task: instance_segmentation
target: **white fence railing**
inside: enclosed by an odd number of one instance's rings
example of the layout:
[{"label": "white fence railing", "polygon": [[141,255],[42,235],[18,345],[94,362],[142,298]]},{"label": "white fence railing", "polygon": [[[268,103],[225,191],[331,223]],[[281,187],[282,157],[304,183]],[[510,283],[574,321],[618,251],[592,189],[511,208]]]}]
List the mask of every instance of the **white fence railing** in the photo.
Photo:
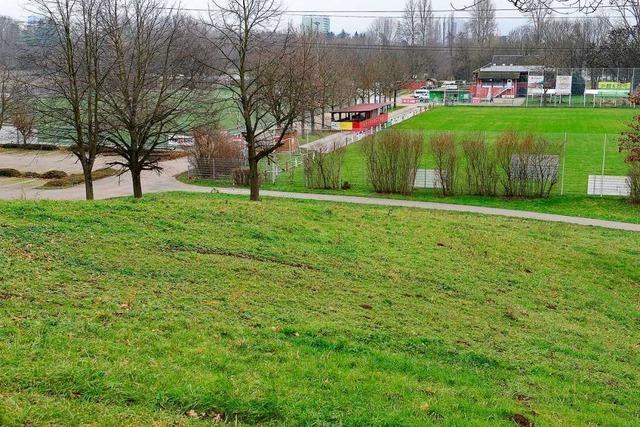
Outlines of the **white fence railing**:
[{"label": "white fence railing", "polygon": [[626,197],[630,195],[631,188],[630,179],[624,176],[615,176],[589,175],[587,194],[589,195],[602,196],[624,196]]}]

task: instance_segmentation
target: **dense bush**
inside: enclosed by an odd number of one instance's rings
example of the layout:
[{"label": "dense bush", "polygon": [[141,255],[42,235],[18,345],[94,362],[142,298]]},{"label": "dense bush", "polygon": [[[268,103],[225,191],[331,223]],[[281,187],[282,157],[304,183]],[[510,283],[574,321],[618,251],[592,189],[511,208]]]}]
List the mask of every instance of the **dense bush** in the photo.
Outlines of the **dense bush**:
[{"label": "dense bush", "polygon": [[0,169],[0,177],[11,177],[15,178],[18,177],[22,177],[22,173],[19,171],[15,169],[7,168],[2,168],[4,169]]},{"label": "dense bush", "polygon": [[346,147],[336,148],[330,151],[311,151],[304,156],[303,160],[305,184],[307,188],[316,189],[341,189],[341,174],[343,159],[346,151]]},{"label": "dense bush", "polygon": [[466,162],[465,165],[467,184],[467,190],[469,194],[484,196],[495,196],[497,192],[498,181],[497,170],[497,161],[495,149],[487,143],[486,139],[481,135],[476,135],[469,138],[464,139],[462,143],[462,147]]},{"label": "dense bush", "polygon": [[430,149],[436,164],[436,170],[440,183],[442,194],[446,196],[455,194],[458,170],[459,157],[457,151],[455,137],[449,133],[445,133],[433,136],[430,140]]},{"label": "dense bush", "polygon": [[66,172],[58,170],[51,170],[41,174],[41,176],[40,177],[44,179],[60,179],[65,178],[69,175]]},{"label": "dense bush", "polygon": [[369,179],[376,192],[383,193],[411,194],[413,191],[418,164],[422,155],[423,139],[422,135],[418,133],[403,132],[395,130],[389,130],[378,133],[362,145]]},{"label": "dense bush", "polygon": [[32,172],[28,171],[29,172],[24,172],[22,175],[22,177],[27,178],[41,178],[42,176],[41,174],[36,172]]}]

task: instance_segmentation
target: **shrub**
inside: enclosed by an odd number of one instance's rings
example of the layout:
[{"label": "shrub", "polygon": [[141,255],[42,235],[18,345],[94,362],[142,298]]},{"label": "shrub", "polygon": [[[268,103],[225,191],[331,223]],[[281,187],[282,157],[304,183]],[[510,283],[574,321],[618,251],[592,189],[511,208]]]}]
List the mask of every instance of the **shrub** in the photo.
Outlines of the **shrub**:
[{"label": "shrub", "polygon": [[421,134],[417,133],[402,132],[395,130],[389,130],[377,134],[362,145],[365,157],[369,179],[376,192],[383,193],[411,194],[413,191],[418,164],[422,154],[423,138]]},{"label": "shrub", "polygon": [[46,179],[60,179],[65,178],[69,175],[66,172],[58,170],[50,170],[41,175],[41,178]]},{"label": "shrub", "polygon": [[52,151],[59,150],[61,147],[57,145],[49,144],[33,144],[29,143],[25,145],[23,144],[7,143],[5,144],[0,144],[0,148],[11,149],[31,150],[38,151]]},{"label": "shrub", "polygon": [[628,124],[628,130],[624,131],[620,139],[619,148],[620,152],[625,152],[626,156],[625,161],[629,166],[630,202],[635,203],[640,203],[640,115],[638,115]]},{"label": "shrub", "polygon": [[519,144],[518,135],[514,132],[506,132],[498,137],[496,144],[496,161],[499,172],[499,180],[502,186],[503,194],[507,197],[514,197],[517,192],[517,175],[513,169],[514,165],[513,160],[519,150]]},{"label": "shrub", "polygon": [[630,189],[630,193],[629,202],[636,204],[640,204],[640,161],[631,163],[630,162],[629,183]]},{"label": "shrub", "polygon": [[[66,176],[59,178],[51,179],[44,184],[41,188],[66,188],[85,183],[85,177],[83,173],[69,174],[68,176],[65,172]],[[95,181],[105,178],[118,175],[119,171],[113,168],[103,168],[92,171],[92,179]]]},{"label": "shrub", "polygon": [[463,140],[462,145],[463,152],[466,161],[465,164],[468,192],[473,195],[490,196],[496,196],[498,182],[497,169],[497,163],[495,151],[491,148],[482,135],[477,135]]},{"label": "shrub", "polygon": [[430,148],[436,164],[436,172],[439,178],[442,194],[446,196],[455,194],[458,166],[459,161],[456,146],[455,139],[453,135],[449,133],[445,133],[433,136],[430,140]]},{"label": "shrub", "polygon": [[508,197],[520,197],[524,198],[537,197],[543,198],[549,196],[558,179],[558,171],[560,146],[542,138],[538,138],[532,135],[527,135],[521,138],[512,131],[499,136],[496,146],[497,165],[500,172],[500,181],[502,185],[503,194]]},{"label": "shrub", "polygon": [[[238,168],[233,170],[231,176],[233,181],[233,185],[240,187],[248,187],[250,184],[250,169],[246,168]],[[262,185],[264,178],[264,174],[259,174],[259,184]]]},{"label": "shrub", "polygon": [[7,168],[2,168],[4,169],[0,169],[0,177],[11,177],[13,178],[22,177],[22,173],[19,171],[15,169]]},{"label": "shrub", "polygon": [[25,172],[21,175],[25,178],[40,178],[42,177],[41,174],[40,174],[36,172]]},{"label": "shrub", "polygon": [[549,197],[554,187],[558,181],[558,172],[560,153],[561,149],[559,145],[543,138],[535,138],[529,150],[529,158],[528,160],[529,168],[527,172],[527,177],[530,184],[527,197],[532,197],[545,198]]},{"label": "shrub", "polygon": [[311,151],[304,156],[303,161],[305,182],[306,188],[317,189],[340,189],[341,185],[340,179],[343,160],[347,147],[335,148],[331,151]]},{"label": "shrub", "polygon": [[194,141],[193,146],[188,148],[190,167],[198,177],[204,177],[214,179],[218,179],[224,177],[234,176],[234,171],[242,165],[244,156],[242,144],[235,141],[225,131],[215,128],[200,128],[193,131]]}]

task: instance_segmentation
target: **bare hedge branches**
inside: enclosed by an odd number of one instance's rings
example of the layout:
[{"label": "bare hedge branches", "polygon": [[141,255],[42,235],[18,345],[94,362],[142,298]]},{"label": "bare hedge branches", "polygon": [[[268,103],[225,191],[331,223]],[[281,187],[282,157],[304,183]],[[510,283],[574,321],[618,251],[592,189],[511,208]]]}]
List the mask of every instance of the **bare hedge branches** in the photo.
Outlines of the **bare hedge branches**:
[{"label": "bare hedge branches", "polygon": [[473,195],[488,196],[495,196],[497,192],[498,179],[497,172],[497,158],[495,152],[482,135],[475,135],[462,141],[462,147],[466,160],[466,172],[468,193]]},{"label": "bare hedge branches", "polygon": [[464,164],[466,183],[465,194],[487,196],[502,195],[506,197],[535,198],[548,198],[558,181],[558,171],[561,146],[544,139],[530,135],[521,136],[509,131],[499,136],[495,144],[488,143],[482,134],[462,139],[460,158],[455,137],[451,134],[443,134],[432,137],[430,143],[443,196],[450,195],[462,190],[458,187],[457,174],[459,165]]},{"label": "bare hedge branches", "polygon": [[343,159],[346,152],[346,147],[335,148],[334,146],[332,150],[322,151],[311,151],[306,154],[303,159],[305,182],[306,188],[317,189],[331,189],[336,190],[341,188],[341,174]]},{"label": "bare hedge branches", "polygon": [[369,179],[376,192],[383,193],[411,194],[413,191],[418,164],[422,155],[423,137],[420,133],[410,133],[393,130],[389,130],[379,133],[363,144],[363,148]]},{"label": "bare hedge branches", "polygon": [[457,179],[459,164],[459,157],[457,151],[455,137],[449,133],[442,134],[433,136],[430,140],[430,148],[436,164],[436,172],[440,181],[440,187],[444,196],[454,195],[456,191]]}]

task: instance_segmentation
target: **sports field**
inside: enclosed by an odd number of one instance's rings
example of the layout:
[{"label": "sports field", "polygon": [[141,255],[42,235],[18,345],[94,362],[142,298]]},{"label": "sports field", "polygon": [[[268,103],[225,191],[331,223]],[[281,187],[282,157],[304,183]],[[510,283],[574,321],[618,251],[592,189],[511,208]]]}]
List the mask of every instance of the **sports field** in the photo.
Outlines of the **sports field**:
[{"label": "sports field", "polygon": [[399,129],[450,131],[477,131],[496,132],[511,131],[545,133],[597,134],[619,134],[629,120],[640,113],[640,109],[592,108],[535,108],[513,107],[448,107],[437,108],[425,114],[416,117],[398,125]]},{"label": "sports field", "polygon": [[[601,174],[610,175],[625,175],[627,171],[623,153],[619,153],[617,140],[626,123],[639,113],[640,109],[616,109],[493,107],[441,107],[430,110],[395,127],[410,132],[424,132],[425,143],[420,167],[428,169],[435,167],[427,142],[432,135],[443,132],[452,132],[461,140],[464,136],[483,132],[489,141],[495,141],[501,132],[512,131],[534,133],[558,144],[562,149],[561,181],[556,186],[551,199],[531,200],[510,200],[469,196],[461,196],[442,198],[435,190],[416,190],[410,199],[489,206],[634,222],[640,222],[640,209],[629,205],[619,198],[587,197],[588,176]],[[368,181],[361,143],[348,146],[342,170],[342,180],[350,183],[351,189],[336,192],[342,194],[376,196]],[[311,190],[305,187],[303,169],[299,167],[278,177],[276,183],[266,182],[265,188],[284,191],[313,192],[325,192],[321,190]],[[194,184],[231,186],[230,182],[203,181],[194,182]]]},{"label": "sports field", "polygon": [[514,420],[528,420],[538,425],[638,425],[640,419],[638,331],[640,234],[469,214],[268,199],[259,204],[231,196],[174,194],[97,202],[0,202],[0,425],[193,426],[225,422],[233,425],[458,426],[514,426]]}]

